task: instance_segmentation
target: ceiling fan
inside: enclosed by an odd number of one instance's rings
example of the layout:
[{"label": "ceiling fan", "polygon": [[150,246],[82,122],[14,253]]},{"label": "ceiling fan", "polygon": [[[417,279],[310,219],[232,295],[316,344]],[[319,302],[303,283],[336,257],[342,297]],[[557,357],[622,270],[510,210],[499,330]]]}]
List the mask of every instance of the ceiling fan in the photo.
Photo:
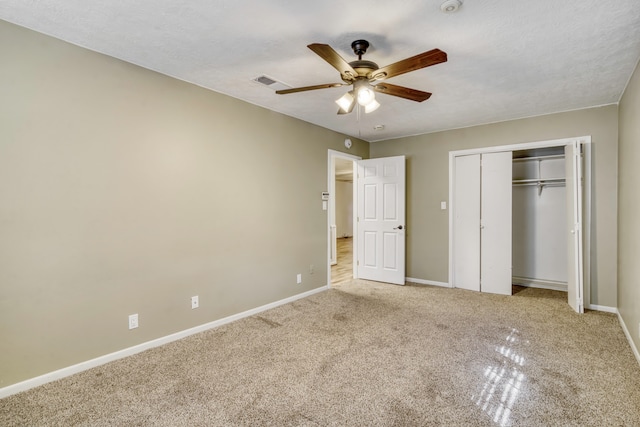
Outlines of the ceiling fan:
[{"label": "ceiling fan", "polygon": [[340,72],[341,78],[344,83],[331,83],[281,90],[277,90],[276,94],[287,94],[313,90],[353,85],[353,89],[348,92],[335,102],[340,106],[338,114],[346,114],[351,112],[357,103],[365,108],[365,114],[376,110],[380,105],[375,99],[375,92],[399,97],[418,102],[428,100],[431,93],[387,83],[372,84],[396,76],[447,61],[447,54],[439,49],[434,49],[380,68],[375,62],[361,59],[369,46],[368,40],[356,40],[350,45],[359,59],[348,63],[329,45],[316,43],[308,45],[309,48]]}]

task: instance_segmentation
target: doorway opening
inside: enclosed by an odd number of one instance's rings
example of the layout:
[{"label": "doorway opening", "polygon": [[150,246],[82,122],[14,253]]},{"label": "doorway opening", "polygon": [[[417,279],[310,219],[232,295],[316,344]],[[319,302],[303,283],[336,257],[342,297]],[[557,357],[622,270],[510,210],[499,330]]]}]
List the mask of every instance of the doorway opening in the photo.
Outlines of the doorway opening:
[{"label": "doorway opening", "polygon": [[355,277],[354,260],[356,256],[356,247],[355,218],[356,214],[355,209],[356,194],[354,177],[356,162],[360,157],[354,156],[329,149],[328,164],[328,185],[329,191],[328,216],[328,283],[330,287],[342,282],[351,280]]}]

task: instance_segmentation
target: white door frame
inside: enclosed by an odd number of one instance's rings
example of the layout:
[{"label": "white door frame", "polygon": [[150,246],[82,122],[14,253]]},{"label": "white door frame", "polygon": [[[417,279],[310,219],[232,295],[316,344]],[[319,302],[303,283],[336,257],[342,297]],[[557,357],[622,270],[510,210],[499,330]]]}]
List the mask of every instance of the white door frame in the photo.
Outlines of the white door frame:
[{"label": "white door frame", "polygon": [[453,234],[454,190],[453,186],[454,180],[455,157],[465,155],[509,151],[515,151],[551,147],[563,147],[572,142],[578,140],[583,147],[584,161],[583,175],[584,179],[584,198],[583,202],[584,208],[583,226],[584,232],[583,248],[584,258],[584,274],[583,301],[585,309],[590,307],[590,293],[591,289],[590,276],[591,265],[590,252],[591,224],[591,190],[591,136],[582,136],[580,137],[565,138],[553,140],[514,144],[453,151],[449,151],[449,199],[450,203],[449,210],[449,269],[448,286],[453,288]]},{"label": "white door frame", "polygon": [[[331,254],[333,242],[331,236],[331,217],[335,218],[335,159],[339,158],[352,161],[354,166],[354,177],[352,189],[353,193],[353,205],[357,207],[356,180],[356,161],[362,160],[362,157],[330,149],[328,151],[328,185],[329,199],[327,215],[327,286],[331,288]],[[357,233],[353,232],[353,277],[357,278],[356,260],[357,258]],[[353,213],[353,223],[355,228],[357,213],[357,209],[352,209]]]}]

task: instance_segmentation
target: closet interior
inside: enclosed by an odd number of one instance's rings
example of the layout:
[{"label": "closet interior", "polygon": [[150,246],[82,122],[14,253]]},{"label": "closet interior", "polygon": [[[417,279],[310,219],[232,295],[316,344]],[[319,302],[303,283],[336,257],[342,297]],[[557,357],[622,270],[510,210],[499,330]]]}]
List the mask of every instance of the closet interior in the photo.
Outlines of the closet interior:
[{"label": "closet interior", "polygon": [[567,200],[565,151],[563,146],[513,151],[512,169],[512,283],[518,285],[567,291],[569,261],[567,247]]}]

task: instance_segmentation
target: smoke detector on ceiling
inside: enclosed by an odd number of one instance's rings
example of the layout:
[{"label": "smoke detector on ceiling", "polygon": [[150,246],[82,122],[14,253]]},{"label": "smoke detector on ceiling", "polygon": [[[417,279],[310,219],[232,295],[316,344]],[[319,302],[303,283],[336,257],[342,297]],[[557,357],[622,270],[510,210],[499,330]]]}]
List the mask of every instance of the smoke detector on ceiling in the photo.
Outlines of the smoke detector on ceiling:
[{"label": "smoke detector on ceiling", "polygon": [[446,1],[442,3],[440,7],[442,12],[445,13],[455,13],[462,5],[462,1],[460,0],[446,0]]}]

